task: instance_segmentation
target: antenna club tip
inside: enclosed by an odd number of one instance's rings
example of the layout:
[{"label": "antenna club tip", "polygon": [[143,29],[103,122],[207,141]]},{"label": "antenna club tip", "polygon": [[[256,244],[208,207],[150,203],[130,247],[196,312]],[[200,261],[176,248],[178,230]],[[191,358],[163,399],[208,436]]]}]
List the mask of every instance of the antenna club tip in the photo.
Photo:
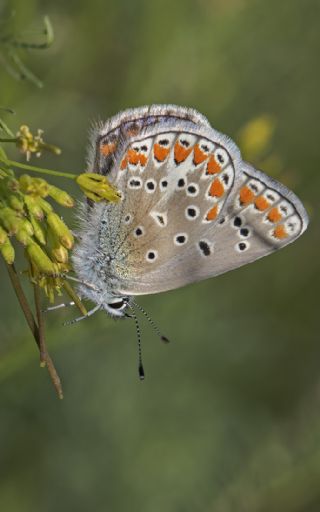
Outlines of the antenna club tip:
[{"label": "antenna club tip", "polygon": [[170,343],[170,340],[166,337],[162,335],[161,336],[161,340],[166,343]]},{"label": "antenna club tip", "polygon": [[142,365],[140,365],[139,368],[139,378],[142,382],[145,378],[145,374],[144,369]]}]

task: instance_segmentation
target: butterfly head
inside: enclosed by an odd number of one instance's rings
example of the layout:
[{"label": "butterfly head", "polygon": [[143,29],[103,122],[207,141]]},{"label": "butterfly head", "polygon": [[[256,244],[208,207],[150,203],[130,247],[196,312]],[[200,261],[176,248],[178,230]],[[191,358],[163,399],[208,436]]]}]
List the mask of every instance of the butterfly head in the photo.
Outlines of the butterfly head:
[{"label": "butterfly head", "polygon": [[80,296],[87,299],[96,304],[98,310],[103,310],[111,316],[119,318],[120,317],[124,317],[126,314],[126,310],[130,305],[130,301],[129,297],[121,295],[116,295],[110,292],[110,290],[96,286],[96,285],[85,281],[81,281],[78,291]]},{"label": "butterfly head", "polygon": [[109,314],[114,317],[124,317],[127,309],[129,305],[129,301],[128,297],[114,297],[110,298],[110,295],[105,302],[102,303],[102,308]]}]

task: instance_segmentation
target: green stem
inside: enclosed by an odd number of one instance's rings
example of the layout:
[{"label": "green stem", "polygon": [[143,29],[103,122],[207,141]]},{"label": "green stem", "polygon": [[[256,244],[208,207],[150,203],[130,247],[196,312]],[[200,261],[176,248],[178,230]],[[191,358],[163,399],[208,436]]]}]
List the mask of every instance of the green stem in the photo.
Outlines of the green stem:
[{"label": "green stem", "polygon": [[[39,333],[39,327],[36,322],[34,318],[33,314],[30,308],[21,285],[20,280],[13,264],[11,266],[5,262],[10,279],[14,289],[16,295],[29,327],[32,333],[38,347],[40,351],[42,343],[39,337],[45,335]],[[60,378],[56,370],[53,362],[48,352],[46,350],[45,355],[46,366],[51,379],[57,393],[60,399],[64,398],[63,397],[63,392]],[[44,328],[43,324],[40,329]]]},{"label": "green stem", "polygon": [[45,340],[45,329],[43,315],[41,308],[41,304],[40,291],[39,286],[35,283],[33,284],[34,292],[34,299],[37,318],[38,326],[39,341],[40,361],[40,366],[45,368],[46,364],[47,352]]},{"label": "green stem", "polygon": [[12,142],[16,143],[18,139],[16,138],[12,138],[4,139],[0,138],[0,143],[5,143]]},{"label": "green stem", "polygon": [[11,167],[19,168],[33,172],[55,176],[60,177],[64,177],[66,178],[75,180],[77,177],[77,175],[72,173],[68,173],[46,169],[45,169],[22,163],[5,159],[0,155],[0,160],[8,166],[13,166]]},{"label": "green stem", "polygon": [[83,316],[87,315],[87,311],[78,296],[69,283],[65,280],[64,281],[63,286],[67,293],[74,302],[80,311]]}]

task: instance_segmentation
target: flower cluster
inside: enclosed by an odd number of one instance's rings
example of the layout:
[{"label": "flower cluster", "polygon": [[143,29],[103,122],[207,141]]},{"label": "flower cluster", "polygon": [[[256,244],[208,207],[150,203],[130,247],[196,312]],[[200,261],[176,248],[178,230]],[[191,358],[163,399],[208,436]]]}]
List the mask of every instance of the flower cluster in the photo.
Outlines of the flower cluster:
[{"label": "flower cluster", "polygon": [[60,148],[50,144],[46,143],[43,139],[43,130],[39,129],[37,130],[37,134],[34,136],[27,125],[21,125],[16,135],[16,144],[19,149],[21,153],[25,154],[28,162],[34,153],[37,157],[40,157],[43,150],[48,150],[53,153],[59,155],[61,152]]},{"label": "flower cluster", "polygon": [[52,302],[54,298],[54,291],[59,291],[63,284],[60,275],[69,270],[69,251],[74,243],[73,235],[69,229],[47,200],[49,197],[59,204],[71,208],[75,203],[68,193],[50,184],[42,178],[37,178],[24,174],[17,179],[11,169],[0,169],[0,252],[8,264],[13,264],[15,257],[15,251],[12,242],[12,236],[24,246],[29,265],[29,272],[32,280],[43,288]]}]

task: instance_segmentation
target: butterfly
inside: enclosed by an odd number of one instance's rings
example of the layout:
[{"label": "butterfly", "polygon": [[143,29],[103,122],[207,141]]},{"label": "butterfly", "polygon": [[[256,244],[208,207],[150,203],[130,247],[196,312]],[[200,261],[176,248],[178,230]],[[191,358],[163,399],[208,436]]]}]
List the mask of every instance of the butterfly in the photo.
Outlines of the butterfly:
[{"label": "butterfly", "polygon": [[162,292],[215,276],[254,261],[275,251],[292,242],[304,232],[308,223],[306,211],[297,196],[280,183],[243,161],[238,147],[230,138],[212,128],[205,117],[193,109],[172,105],[154,105],[126,110],[113,117],[94,131],[91,142],[88,171],[104,174],[122,195],[119,203],[94,203],[90,201],[83,205],[80,215],[79,241],[73,255],[73,266],[80,283],[80,294],[96,304],[89,314],[101,309],[116,317],[123,317],[134,300],[134,296]]}]

